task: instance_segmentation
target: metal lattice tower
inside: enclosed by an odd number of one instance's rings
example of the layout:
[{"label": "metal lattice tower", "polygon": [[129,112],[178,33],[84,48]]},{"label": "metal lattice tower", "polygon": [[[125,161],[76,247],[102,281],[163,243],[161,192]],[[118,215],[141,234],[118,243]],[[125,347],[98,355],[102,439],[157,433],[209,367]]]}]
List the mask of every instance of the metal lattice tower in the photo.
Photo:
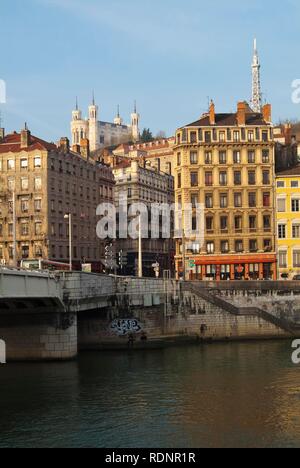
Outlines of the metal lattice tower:
[{"label": "metal lattice tower", "polygon": [[251,102],[253,111],[256,112],[260,113],[262,109],[262,96],[261,92],[260,69],[260,62],[257,49],[257,41],[255,38],[254,43],[254,53],[252,67],[252,100]]}]

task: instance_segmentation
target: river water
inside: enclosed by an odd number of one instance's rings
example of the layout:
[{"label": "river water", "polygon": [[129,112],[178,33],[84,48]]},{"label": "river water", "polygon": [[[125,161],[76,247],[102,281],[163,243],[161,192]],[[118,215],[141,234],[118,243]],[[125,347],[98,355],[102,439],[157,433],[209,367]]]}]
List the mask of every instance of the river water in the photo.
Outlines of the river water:
[{"label": "river water", "polygon": [[300,367],[291,363],[291,340],[268,342],[227,343],[173,348],[162,350],[82,353],[77,361],[65,363],[11,364],[0,366],[0,447],[52,447],[163,448],[240,447],[300,447]]}]

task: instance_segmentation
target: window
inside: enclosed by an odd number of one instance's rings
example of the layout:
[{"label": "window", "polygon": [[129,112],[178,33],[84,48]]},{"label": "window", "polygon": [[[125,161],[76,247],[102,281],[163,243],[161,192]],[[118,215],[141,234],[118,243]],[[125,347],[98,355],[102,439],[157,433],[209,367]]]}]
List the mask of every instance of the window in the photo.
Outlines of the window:
[{"label": "window", "polygon": [[133,197],[132,196],[132,189],[130,188],[128,188],[128,193],[127,191],[128,197],[129,198]]},{"label": "window", "polygon": [[249,194],[249,207],[254,208],[252,207],[256,207],[256,193],[252,192],[250,193]]},{"label": "window", "polygon": [[271,252],[272,250],[272,241],[269,239],[264,239],[264,251],[267,252]]},{"label": "window", "polygon": [[240,151],[234,151],[233,154],[234,163],[237,164],[241,164],[241,155]]},{"label": "window", "polygon": [[206,208],[210,209],[213,208],[213,195],[211,194],[206,194],[205,197],[205,204]]},{"label": "window", "polygon": [[249,228],[251,232],[256,231],[257,221],[257,220],[256,216],[249,216]]},{"label": "window", "polygon": [[14,191],[15,189],[15,179],[13,178],[9,178],[8,181],[8,190],[10,191]]},{"label": "window", "polygon": [[286,239],[286,225],[284,224],[279,224],[278,227],[278,238],[281,239]]},{"label": "window", "polygon": [[262,161],[264,164],[268,164],[270,161],[270,154],[269,150],[263,150],[262,153]]},{"label": "window", "polygon": [[291,183],[291,187],[294,188],[298,188],[299,186],[299,182],[297,181],[292,181]]},{"label": "window", "polygon": [[213,222],[213,217],[206,217],[206,231],[213,231],[214,227]]},{"label": "window", "polygon": [[36,222],[35,225],[35,235],[41,235],[42,231],[42,223],[40,222]]},{"label": "window", "polygon": [[15,161],[13,159],[9,159],[7,162],[7,169],[10,170],[14,170],[15,166]]},{"label": "window", "polygon": [[249,244],[249,248],[250,252],[257,252],[258,249],[257,244],[257,240],[250,240]]},{"label": "window", "polygon": [[235,171],[234,174],[234,185],[241,185],[242,181],[242,179],[241,172],[239,171]]},{"label": "window", "polygon": [[240,193],[235,193],[234,196],[234,205],[236,208],[241,207],[242,207],[242,194]]},{"label": "window", "polygon": [[299,250],[295,250],[294,252],[293,250],[293,267],[295,268],[299,268],[300,266],[300,252]]},{"label": "window", "polygon": [[277,181],[277,188],[285,188],[285,182],[283,181]]},{"label": "window", "polygon": [[248,185],[256,185],[256,175],[255,171],[248,171]]},{"label": "window", "polygon": [[215,248],[214,242],[207,242],[207,253],[210,254],[214,254]]},{"label": "window", "polygon": [[42,206],[42,200],[40,199],[35,199],[34,204],[35,213],[36,212],[41,212]]},{"label": "window", "polygon": [[298,224],[294,224],[292,227],[292,237],[295,239],[299,239],[300,237],[300,225]]},{"label": "window", "polygon": [[248,163],[251,164],[255,164],[255,151],[251,150],[252,151],[248,151]]},{"label": "window", "polygon": [[266,185],[270,185],[270,172],[268,171],[263,171],[263,184]]},{"label": "window", "polygon": [[254,140],[254,133],[253,131],[249,131],[248,134],[248,138],[249,142],[253,142]]},{"label": "window", "polygon": [[178,184],[178,188],[181,188],[181,175],[179,172],[177,180]]},{"label": "window", "polygon": [[220,226],[222,231],[226,231],[228,228],[228,217],[226,216],[221,216],[220,221]]},{"label": "window", "polygon": [[234,138],[234,142],[239,142],[240,140],[240,132],[238,131],[234,131],[233,134]]},{"label": "window", "polygon": [[210,131],[206,131],[205,134],[205,143],[211,143],[212,140],[211,133]]},{"label": "window", "polygon": [[263,206],[266,207],[270,207],[271,205],[271,194],[269,192],[265,192],[264,194],[263,192]]},{"label": "window", "polygon": [[219,182],[221,186],[226,186],[227,184],[227,172],[220,172],[219,177]]},{"label": "window", "polygon": [[27,198],[23,198],[22,200],[21,198],[21,212],[23,213],[27,213],[29,210],[29,200]]},{"label": "window", "polygon": [[287,268],[287,251],[279,251],[279,268]]},{"label": "window", "polygon": [[222,131],[219,133],[219,141],[222,143],[226,142],[225,141],[225,133],[226,132]]},{"label": "window", "polygon": [[228,204],[228,198],[227,194],[221,194],[220,197],[220,207],[223,208],[227,208]]},{"label": "window", "polygon": [[29,188],[29,181],[27,177],[25,178],[26,177],[22,177],[21,180],[21,190],[23,190],[27,191]]},{"label": "window", "polygon": [[197,165],[198,163],[198,153],[193,151],[193,152],[190,153],[190,164],[193,165]]},{"label": "window", "polygon": [[193,143],[197,143],[197,132],[194,131],[190,133],[190,142]]},{"label": "window", "polygon": [[219,154],[219,164],[226,164],[227,162],[227,155],[226,151],[220,151]]},{"label": "window", "polygon": [[21,222],[21,236],[28,236],[29,234],[29,225],[28,221],[23,221],[25,222]]},{"label": "window", "polygon": [[212,186],[213,184],[213,173],[211,172],[206,172],[205,175],[205,185],[208,186]]},{"label": "window", "polygon": [[286,199],[282,199],[281,198],[277,199],[277,211],[280,212],[285,212],[286,210]]},{"label": "window", "polygon": [[28,159],[21,159],[21,169],[23,170],[27,170],[28,168]]},{"label": "window", "polygon": [[300,210],[300,200],[298,199],[292,199],[292,212],[299,212]]},{"label": "window", "polygon": [[262,134],[262,140],[263,142],[267,142],[268,140],[268,131],[263,131]]},{"label": "window", "polygon": [[198,194],[191,194],[191,200],[192,208],[196,208],[198,203]]},{"label": "window", "polygon": [[271,217],[268,215],[264,215],[263,218],[264,231],[270,231],[271,229]]},{"label": "window", "polygon": [[229,252],[229,242],[227,241],[221,241],[221,253],[224,254]]},{"label": "window", "polygon": [[210,165],[212,164],[212,152],[205,152],[205,164]]},{"label": "window", "polygon": [[35,190],[41,190],[42,186],[42,181],[41,177],[36,177],[34,180],[34,184]]},{"label": "window", "polygon": [[181,153],[177,153],[177,165],[180,166],[181,164]]},{"label": "window", "polygon": [[236,240],[235,243],[235,250],[238,254],[239,253],[243,252],[244,248],[243,247],[243,241],[241,240]]},{"label": "window", "polygon": [[192,172],[190,175],[191,182],[191,186],[194,187],[198,187],[198,172]]},{"label": "window", "polygon": [[27,245],[22,245],[21,249],[22,253],[22,258],[25,259],[29,258],[29,246]]},{"label": "window", "polygon": [[235,219],[235,231],[237,232],[242,231],[242,217],[240,216],[236,216]]}]

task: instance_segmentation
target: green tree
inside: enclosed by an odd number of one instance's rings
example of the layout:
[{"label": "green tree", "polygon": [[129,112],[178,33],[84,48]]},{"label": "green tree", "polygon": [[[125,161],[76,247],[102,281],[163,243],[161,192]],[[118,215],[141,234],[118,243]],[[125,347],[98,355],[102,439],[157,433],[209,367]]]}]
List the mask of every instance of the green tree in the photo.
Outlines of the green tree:
[{"label": "green tree", "polygon": [[141,141],[144,143],[150,142],[154,140],[153,134],[152,133],[148,127],[148,129],[144,128],[144,129],[141,136]]}]

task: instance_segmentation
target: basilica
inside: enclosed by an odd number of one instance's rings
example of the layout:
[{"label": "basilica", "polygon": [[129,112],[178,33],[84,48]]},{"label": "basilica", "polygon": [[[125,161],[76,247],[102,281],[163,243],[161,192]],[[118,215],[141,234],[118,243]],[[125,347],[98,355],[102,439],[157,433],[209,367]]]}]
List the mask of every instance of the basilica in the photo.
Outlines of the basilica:
[{"label": "basilica", "polygon": [[131,123],[128,125],[124,124],[123,120],[120,115],[119,108],[113,123],[102,121],[99,120],[99,109],[95,102],[94,96],[92,102],[88,109],[88,118],[84,119],[82,116],[82,111],[78,108],[78,103],[76,100],[76,108],[72,113],[71,131],[72,139],[72,145],[80,145],[81,140],[88,139],[90,143],[90,150],[95,151],[99,149],[125,143],[134,142],[138,141],[140,136],[139,125],[140,116],[138,115],[136,104],[135,104],[133,113],[131,115]]}]

